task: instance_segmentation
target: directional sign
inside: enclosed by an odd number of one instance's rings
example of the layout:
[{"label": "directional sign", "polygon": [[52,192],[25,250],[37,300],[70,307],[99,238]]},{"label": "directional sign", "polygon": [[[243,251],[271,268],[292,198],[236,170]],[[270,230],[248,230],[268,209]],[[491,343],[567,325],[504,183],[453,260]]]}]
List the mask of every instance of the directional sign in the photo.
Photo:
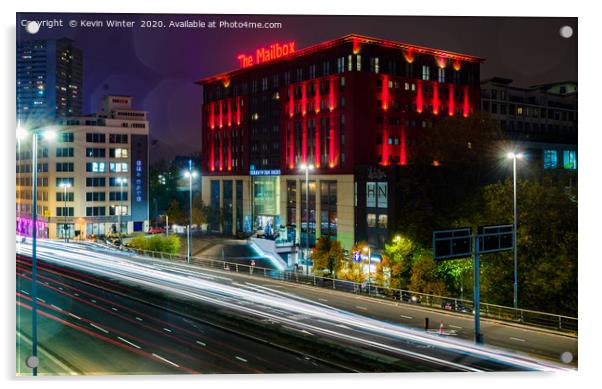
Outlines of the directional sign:
[{"label": "directional sign", "polygon": [[480,238],[479,241],[479,253],[492,253],[502,251],[513,250],[513,225],[494,225],[492,226],[481,226],[478,230]]},{"label": "directional sign", "polygon": [[463,258],[472,256],[471,232],[471,228],[467,227],[468,228],[461,228],[446,230],[433,231],[433,256],[435,260],[439,260]]},{"label": "directional sign", "polygon": [[361,262],[361,253],[357,251],[354,251],[353,254],[353,261],[356,262]]}]

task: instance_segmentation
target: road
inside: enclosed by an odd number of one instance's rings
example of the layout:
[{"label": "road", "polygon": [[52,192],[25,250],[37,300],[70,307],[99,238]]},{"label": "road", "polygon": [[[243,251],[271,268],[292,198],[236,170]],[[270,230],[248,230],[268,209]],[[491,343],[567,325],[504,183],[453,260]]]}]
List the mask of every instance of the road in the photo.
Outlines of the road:
[{"label": "road", "polygon": [[[402,317],[390,321],[381,319],[380,315],[393,312],[400,307],[387,306],[349,294],[331,294],[324,291],[268,280],[261,280],[214,270],[196,268],[185,265],[153,260],[75,244],[70,245],[54,242],[44,242],[39,248],[39,256],[60,271],[86,272],[102,278],[88,284],[92,288],[107,286],[102,290],[118,292],[119,288],[140,288],[192,301],[197,305],[209,305],[237,313],[241,318],[252,317],[262,321],[264,327],[298,333],[308,339],[308,343],[329,340],[347,349],[355,349],[397,361],[401,371],[427,371],[554,370],[563,367],[526,356],[488,347],[479,347],[453,336],[431,334],[400,324]],[[140,324],[130,319],[123,331],[112,321],[95,324],[108,332],[115,326],[123,335],[138,334]],[[159,349],[154,353],[180,366],[196,370],[198,366],[178,363],[177,354],[171,354],[170,350]],[[102,314],[89,316],[99,320],[114,320],[119,315],[112,305],[110,310],[105,306]],[[241,342],[223,335],[227,340],[223,343],[231,347]],[[174,336],[168,330],[153,327],[154,331],[166,336]],[[29,248],[26,244],[19,246],[17,251],[27,255]],[[121,301],[122,309],[130,308],[131,301]],[[180,358],[191,354],[192,349],[183,349]],[[151,317],[161,317],[161,309]],[[507,327],[506,331],[517,331],[516,327]],[[407,314],[408,321],[418,317]],[[272,371],[280,371],[281,367],[274,366]],[[326,363],[322,368],[334,369]],[[267,355],[254,351],[252,355]],[[232,352],[223,358],[232,358]],[[337,305],[348,304],[346,309]]]}]

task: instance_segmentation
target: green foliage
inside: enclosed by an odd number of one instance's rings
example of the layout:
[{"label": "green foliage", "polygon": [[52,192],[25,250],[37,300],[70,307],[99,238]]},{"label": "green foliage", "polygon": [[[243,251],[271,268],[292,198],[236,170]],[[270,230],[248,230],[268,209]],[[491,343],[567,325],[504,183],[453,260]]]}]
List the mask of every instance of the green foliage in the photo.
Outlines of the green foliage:
[{"label": "green foliage", "polygon": [[390,244],[386,244],[383,253],[383,260],[380,266],[388,267],[390,270],[391,279],[389,285],[394,288],[406,289],[410,278],[415,255],[418,248],[414,242],[405,236],[400,235]]},{"label": "green foliage", "polygon": [[179,201],[174,198],[170,203],[168,208],[165,213],[167,214],[171,223],[182,224],[187,223],[186,217],[182,209],[182,207]]},{"label": "green foliage", "polygon": [[332,240],[325,236],[322,236],[317,240],[316,245],[311,255],[314,265],[314,272],[322,270],[326,270],[330,276],[335,277],[337,272],[343,267],[345,260],[344,251],[339,241]]},{"label": "green foliage", "polygon": [[138,235],[131,240],[129,245],[136,249],[159,252],[171,254],[178,254],[181,245],[181,241],[179,237],[174,235],[171,235],[167,237],[163,235],[154,235],[149,237],[142,235]]},{"label": "green foliage", "polygon": [[430,252],[425,250],[420,250],[417,254],[416,261],[413,267],[409,287],[410,290],[423,293],[442,295],[446,295],[447,291],[445,283],[441,277],[441,273]]}]

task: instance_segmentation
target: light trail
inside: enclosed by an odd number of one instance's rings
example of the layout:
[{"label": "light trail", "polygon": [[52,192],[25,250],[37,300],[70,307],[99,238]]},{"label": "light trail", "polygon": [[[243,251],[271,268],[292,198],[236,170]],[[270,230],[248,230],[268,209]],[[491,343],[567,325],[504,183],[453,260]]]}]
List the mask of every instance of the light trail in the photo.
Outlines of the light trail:
[{"label": "light trail", "polygon": [[[334,308],[282,292],[278,292],[258,285],[249,285],[237,287],[200,276],[197,272],[188,272],[181,269],[163,269],[139,263],[120,256],[121,253],[100,253],[89,250],[84,250],[55,242],[39,246],[38,255],[46,261],[122,281],[164,291],[220,306],[225,307],[257,317],[285,323],[293,327],[311,331],[357,344],[362,344],[386,351],[427,361],[456,369],[473,371],[478,369],[429,355],[391,346],[381,342],[361,338],[362,334],[368,333],[374,335],[419,343],[423,345],[434,347],[441,351],[470,356],[526,369],[543,370],[571,370],[530,357],[512,355],[502,351],[474,345],[462,340],[444,338],[416,332],[403,327]],[[351,334],[319,327],[314,323],[289,319],[281,314],[283,312],[293,315],[306,315],[313,319],[322,319],[333,323],[341,328],[352,328]],[[22,244],[20,253],[27,254],[29,247]],[[244,307],[240,302],[246,302]],[[275,311],[279,314],[270,313]]]}]

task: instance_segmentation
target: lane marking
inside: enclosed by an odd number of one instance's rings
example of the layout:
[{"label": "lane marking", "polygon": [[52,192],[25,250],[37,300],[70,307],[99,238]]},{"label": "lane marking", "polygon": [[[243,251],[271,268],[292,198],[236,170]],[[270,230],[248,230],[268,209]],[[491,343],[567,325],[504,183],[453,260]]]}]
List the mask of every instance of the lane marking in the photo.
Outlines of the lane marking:
[{"label": "lane marking", "polygon": [[22,293],[26,295],[29,295],[29,293],[24,290],[21,290]]},{"label": "lane marking", "polygon": [[68,314],[73,317],[77,319],[82,320],[82,318],[70,312]]},{"label": "lane marking", "polygon": [[236,355],[236,359],[237,359],[241,361],[246,363],[247,361],[247,360],[241,357],[237,356]]},{"label": "lane marking", "polygon": [[139,317],[136,316],[136,320],[141,321],[143,321],[143,319]]},{"label": "lane marking", "polygon": [[453,325],[449,324],[448,326],[452,328],[462,329],[463,327]]},{"label": "lane marking", "polygon": [[319,298],[317,299],[320,301],[327,302],[328,300],[327,299]]},{"label": "lane marking", "polygon": [[407,319],[411,319],[409,320],[413,319],[413,317],[405,315],[399,315],[402,317]]},{"label": "lane marking", "polygon": [[167,328],[164,328],[162,329],[168,332],[172,332],[172,330]]},{"label": "lane marking", "polygon": [[176,367],[180,367],[180,366],[173,362],[154,353],[152,353],[153,356],[159,359],[172,365]]},{"label": "lane marking", "polygon": [[521,342],[526,342],[526,340],[524,339],[514,337],[510,337],[509,339]]},{"label": "lane marking", "polygon": [[142,348],[141,347],[123,338],[119,336],[118,335],[118,339],[138,349]]},{"label": "lane marking", "polygon": [[367,308],[362,306],[356,306],[356,308],[364,310],[367,310]]},{"label": "lane marking", "polygon": [[108,333],[109,331],[92,323],[88,323],[92,326],[98,329],[99,330],[103,331],[104,333]]},{"label": "lane marking", "polygon": [[61,308],[53,304],[51,304],[52,307],[60,311],[63,311]]},{"label": "lane marking", "polygon": [[206,344],[198,340],[196,340],[196,343],[202,346],[206,346]]}]

